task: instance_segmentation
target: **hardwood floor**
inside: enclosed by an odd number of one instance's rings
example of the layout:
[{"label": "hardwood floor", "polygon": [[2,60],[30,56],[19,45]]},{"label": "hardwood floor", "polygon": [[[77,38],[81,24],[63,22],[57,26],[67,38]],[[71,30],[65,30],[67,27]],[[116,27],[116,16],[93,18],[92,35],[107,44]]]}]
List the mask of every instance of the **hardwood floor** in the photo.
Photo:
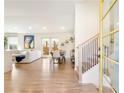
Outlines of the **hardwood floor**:
[{"label": "hardwood floor", "polygon": [[37,61],[30,64],[15,64],[13,67],[13,71],[5,74],[5,78],[4,82],[5,93],[98,93],[95,86],[91,84],[82,85],[78,83],[78,81],[75,73],[69,61],[65,64],[59,64],[61,65],[54,64],[54,68],[52,70],[50,64],[50,60],[47,58],[42,58],[44,59],[35,60]]}]

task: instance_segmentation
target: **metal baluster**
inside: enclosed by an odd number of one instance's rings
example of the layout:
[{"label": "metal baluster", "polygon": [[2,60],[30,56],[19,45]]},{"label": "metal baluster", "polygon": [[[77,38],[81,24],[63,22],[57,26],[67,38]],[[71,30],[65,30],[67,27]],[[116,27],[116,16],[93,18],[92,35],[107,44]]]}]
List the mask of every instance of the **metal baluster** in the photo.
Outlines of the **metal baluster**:
[{"label": "metal baluster", "polygon": [[[89,46],[89,42],[87,45],[86,43],[86,52],[85,50],[86,54],[88,51],[87,50]],[[88,53],[85,60],[87,63],[86,62],[87,68],[88,71],[88,63],[87,59]]]},{"label": "metal baluster", "polygon": [[94,41],[94,64],[95,66],[96,58],[96,54],[97,56],[96,51],[96,38]]},{"label": "metal baluster", "polygon": [[94,63],[93,58],[93,44],[94,40],[92,40],[92,68],[93,66],[93,61]]},{"label": "metal baluster", "polygon": [[86,47],[85,46],[87,45],[84,45],[84,62],[85,72],[87,69],[87,65],[85,65],[86,59],[86,55],[85,50],[86,52]]},{"label": "metal baluster", "polygon": [[89,67],[88,67],[90,70],[92,61],[91,59],[92,53],[92,48],[91,50],[92,46],[92,42],[90,40],[89,45],[89,62],[88,60],[89,64]]},{"label": "metal baluster", "polygon": [[90,52],[91,50],[90,55],[90,65],[89,70],[92,66],[92,41],[91,39],[90,46]]},{"label": "metal baluster", "polygon": [[97,53],[96,60],[96,65],[98,62],[98,58],[100,57],[99,52],[100,49],[98,45],[98,37],[96,40],[96,55]]},{"label": "metal baluster", "polygon": [[86,70],[86,66],[84,65],[85,59],[85,45],[83,45],[83,63],[82,64],[84,68],[83,70],[85,70],[83,72],[87,71]]},{"label": "metal baluster", "polygon": [[85,60],[84,60],[86,68],[85,66],[85,70],[87,70],[87,66],[86,57],[86,44],[85,47]]},{"label": "metal baluster", "polygon": [[97,38],[95,41],[95,55],[96,53],[95,60],[95,64],[96,66],[98,59],[97,61],[98,55],[98,49],[97,45],[98,47],[97,42]]},{"label": "metal baluster", "polygon": [[[88,47],[90,48],[87,48],[88,55],[87,59],[90,58],[91,55],[90,50],[91,52],[90,47],[90,43],[88,41]],[[88,64],[88,71],[89,69],[90,64],[89,66],[90,63],[90,60],[87,60]]]},{"label": "metal baluster", "polygon": [[97,51],[97,38],[95,41],[95,61],[94,65],[96,65],[97,61],[98,54]]},{"label": "metal baluster", "polygon": [[[87,48],[88,54],[89,56],[86,58],[88,59],[88,57],[90,57],[91,55],[90,51],[91,51],[90,47],[90,43],[88,41],[88,44],[89,48]],[[88,61],[88,70],[90,67],[90,61],[91,60],[86,60]],[[88,52],[88,50],[89,50],[89,51]]]},{"label": "metal baluster", "polygon": [[93,39],[91,42],[91,67],[93,67]]},{"label": "metal baluster", "polygon": [[92,53],[92,48],[91,50],[92,42],[90,40],[89,45],[90,49],[89,47],[90,51],[89,53],[90,55],[89,66],[89,70],[91,66],[92,65],[90,65],[92,61],[91,59]]},{"label": "metal baluster", "polygon": [[96,52],[96,40],[98,39],[95,39],[94,44],[94,56],[95,54],[94,59],[94,65],[95,65],[97,53]]},{"label": "metal baluster", "polygon": [[93,51],[92,49],[93,53],[92,54],[93,62],[92,66],[94,66],[94,44],[95,38],[93,41],[93,47],[92,45],[93,49],[92,47]]},{"label": "metal baluster", "polygon": [[84,46],[82,46],[82,73],[84,73],[84,64],[83,66],[84,58]]}]

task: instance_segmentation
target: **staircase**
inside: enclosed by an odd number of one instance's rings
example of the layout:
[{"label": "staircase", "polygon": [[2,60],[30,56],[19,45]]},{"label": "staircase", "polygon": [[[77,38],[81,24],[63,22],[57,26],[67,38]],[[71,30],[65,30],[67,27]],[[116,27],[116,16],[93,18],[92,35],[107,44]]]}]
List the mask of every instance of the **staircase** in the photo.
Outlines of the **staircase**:
[{"label": "staircase", "polygon": [[96,86],[98,86],[99,82],[99,59],[98,61],[99,55],[99,34],[96,34],[96,35],[92,37],[77,47],[78,57],[78,66],[77,70],[78,68],[79,82],[82,83],[91,83],[95,85]]},{"label": "staircase", "polygon": [[78,62],[79,60],[82,64],[81,63],[82,67],[82,73],[84,73],[91,69],[93,67],[98,64],[99,51],[98,40],[98,35],[100,34],[96,34],[96,35],[86,41],[77,47],[78,51],[78,57],[79,55]]},{"label": "staircase", "polygon": [[[77,47],[78,55],[78,62],[79,60],[78,68],[79,82],[84,84],[88,84],[90,83],[96,86],[97,89],[99,86],[99,56],[100,58],[99,52],[100,48],[99,47],[99,34],[96,34],[96,35],[86,41]],[[104,82],[103,86],[104,85],[107,87],[104,87],[104,93],[111,93],[110,85],[106,82]],[[105,77],[104,79],[103,77],[103,81],[105,81]]]},{"label": "staircase", "polygon": [[82,49],[81,53],[82,51],[82,61],[81,59],[82,63],[82,73],[84,73],[92,68],[96,65],[98,64],[98,55],[99,57],[98,50],[99,50],[98,45],[98,34],[94,36],[87,41],[81,45],[80,46]]}]

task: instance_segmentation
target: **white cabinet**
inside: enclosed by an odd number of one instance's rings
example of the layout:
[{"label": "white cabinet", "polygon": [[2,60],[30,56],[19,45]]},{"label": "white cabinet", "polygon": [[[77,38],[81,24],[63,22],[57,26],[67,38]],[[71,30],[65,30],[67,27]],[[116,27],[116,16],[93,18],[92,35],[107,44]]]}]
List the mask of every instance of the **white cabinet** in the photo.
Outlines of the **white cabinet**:
[{"label": "white cabinet", "polygon": [[4,73],[12,70],[12,52],[10,51],[4,51]]}]

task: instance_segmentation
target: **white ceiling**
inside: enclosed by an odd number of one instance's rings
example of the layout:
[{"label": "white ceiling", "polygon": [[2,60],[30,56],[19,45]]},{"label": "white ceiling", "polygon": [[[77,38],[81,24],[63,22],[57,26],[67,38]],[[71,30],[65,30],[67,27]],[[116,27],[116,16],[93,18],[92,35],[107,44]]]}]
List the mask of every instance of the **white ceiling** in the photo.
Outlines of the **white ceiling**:
[{"label": "white ceiling", "polygon": [[[75,3],[78,3],[88,1],[96,1],[94,0],[5,0],[5,32],[18,32],[20,33],[27,32],[25,33],[30,32],[38,33],[41,32],[73,32],[74,30],[74,7]],[[45,28],[46,27],[48,29],[44,30],[43,27]],[[29,25],[31,29],[29,31]],[[66,29],[61,29],[61,28],[65,28]]]}]

